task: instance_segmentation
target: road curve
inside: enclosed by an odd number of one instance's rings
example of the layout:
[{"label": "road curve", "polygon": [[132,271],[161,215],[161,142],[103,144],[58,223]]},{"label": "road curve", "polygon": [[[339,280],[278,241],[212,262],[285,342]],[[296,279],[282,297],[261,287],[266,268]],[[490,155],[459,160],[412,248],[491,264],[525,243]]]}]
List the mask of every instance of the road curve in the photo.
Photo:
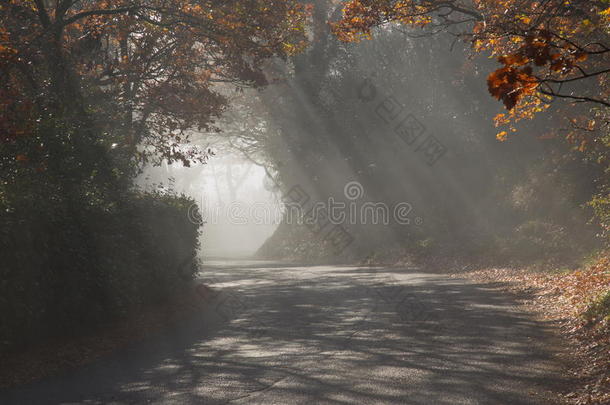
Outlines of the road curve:
[{"label": "road curve", "polygon": [[561,378],[561,369],[549,342],[553,339],[549,327],[521,310],[514,300],[491,286],[421,272],[416,269],[342,266],[302,266],[246,261],[210,263],[201,274],[202,279],[218,293],[201,294],[208,308],[178,327],[80,369],[22,387],[0,392],[0,404],[373,404],[537,404],[554,403],[553,392],[566,382]]}]

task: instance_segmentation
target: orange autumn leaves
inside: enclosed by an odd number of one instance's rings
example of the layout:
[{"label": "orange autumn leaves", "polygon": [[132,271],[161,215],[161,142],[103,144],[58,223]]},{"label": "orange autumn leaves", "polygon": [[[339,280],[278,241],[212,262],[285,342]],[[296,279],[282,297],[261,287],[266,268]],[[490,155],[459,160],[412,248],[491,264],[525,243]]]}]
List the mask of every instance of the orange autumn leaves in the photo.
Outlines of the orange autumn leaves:
[{"label": "orange autumn leaves", "polygon": [[506,66],[491,73],[487,79],[489,92],[494,97],[502,101],[507,109],[513,109],[521,97],[528,94],[533,94],[538,84],[537,79],[532,74],[532,68],[528,66],[522,68],[506,65]]},{"label": "orange autumn leaves", "polygon": [[[180,160],[187,165],[189,159],[179,153],[181,143],[185,143],[192,130],[212,129],[216,118],[224,109],[228,101],[215,87],[215,83],[261,86],[267,82],[262,69],[264,60],[274,57],[285,58],[303,49],[307,43],[306,27],[311,8],[295,0],[229,0],[220,2],[211,0],[95,0],[84,2],[58,0],[57,5],[50,6],[45,2],[12,1],[0,3],[0,111],[17,110],[21,99],[34,99],[34,95],[39,95],[40,111],[44,111],[48,100],[76,99],[62,94],[50,94],[56,89],[65,89],[69,86],[50,86],[55,78],[70,77],[87,99],[95,100],[91,104],[95,114],[108,115],[113,119],[97,119],[101,129],[120,150],[135,151],[137,160],[144,161],[148,157],[135,150],[139,144],[147,155]],[[14,122],[24,122],[20,117],[1,127],[14,138]],[[57,66],[66,66],[66,71],[56,75],[50,75]],[[7,57],[14,51],[18,53],[19,61]],[[23,93],[23,97],[14,97],[10,92]],[[5,113],[2,117],[16,117],[15,113]],[[58,50],[49,53],[50,45]]]},{"label": "orange autumn leaves", "polygon": [[[424,28],[424,34],[442,31],[450,32],[471,44],[475,52],[488,52],[500,62],[501,67],[490,73],[487,79],[488,89],[491,95],[503,103],[507,110],[496,122],[508,126],[514,132],[511,122],[532,118],[537,113],[546,110],[553,98],[561,98],[573,102],[587,102],[609,106],[610,84],[608,80],[610,49],[608,42],[610,17],[610,7],[607,1],[579,2],[560,0],[539,1],[533,0],[475,0],[468,2],[457,0],[446,0],[396,1],[350,0],[345,3],[342,20],[332,25],[333,31],[340,40],[348,42],[358,41],[363,38],[371,38],[372,28],[388,23],[399,23],[415,28]],[[507,131],[498,133],[498,139],[503,140],[507,138]],[[579,80],[587,81],[582,85],[573,86]]]},{"label": "orange autumn leaves", "polygon": [[12,60],[15,56],[17,54],[17,50],[10,46],[9,34],[5,28],[0,25],[0,60]]},{"label": "orange autumn leaves", "polygon": [[512,110],[524,96],[534,96],[541,81],[533,73],[533,65],[539,67],[547,65],[552,72],[567,72],[574,68],[576,62],[586,61],[587,55],[582,52],[574,52],[564,55],[554,50],[550,43],[550,34],[545,32],[539,32],[537,36],[530,35],[525,38],[524,43],[515,53],[499,57],[498,61],[505,66],[489,74],[487,81],[490,94],[502,102],[508,110]]},{"label": "orange autumn leaves", "polygon": [[[553,90],[549,87],[545,88],[545,77],[556,74],[560,77],[569,73],[576,67],[579,62],[583,62],[588,58],[585,52],[572,50],[568,48],[559,48],[553,45],[551,40],[552,34],[544,31],[538,31],[517,42],[524,43],[511,54],[501,56],[496,59],[504,66],[489,74],[487,79],[488,91],[495,98],[501,101],[509,112],[508,114],[498,114],[494,119],[496,126],[503,125],[510,125],[511,130],[515,133],[515,128],[510,123],[524,119],[532,119],[537,112],[544,111],[549,105],[545,102],[550,101]],[[541,77],[534,74],[534,68],[542,68],[546,68],[546,75]],[[505,141],[507,137],[507,131],[500,131],[496,137],[499,141]]]},{"label": "orange autumn leaves", "polygon": [[352,42],[371,38],[371,28],[387,22],[396,21],[405,24],[423,27],[431,22],[431,17],[427,15],[428,7],[411,0],[396,1],[382,0],[353,0],[346,2],[343,11],[343,18],[339,22],[331,24],[333,31],[338,38],[345,42]]}]

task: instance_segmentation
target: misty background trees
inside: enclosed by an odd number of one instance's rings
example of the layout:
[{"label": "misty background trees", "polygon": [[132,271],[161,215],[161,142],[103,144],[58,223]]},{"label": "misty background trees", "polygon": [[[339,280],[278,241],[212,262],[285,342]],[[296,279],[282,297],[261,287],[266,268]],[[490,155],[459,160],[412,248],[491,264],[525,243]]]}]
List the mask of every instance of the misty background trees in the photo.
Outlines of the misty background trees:
[{"label": "misty background trees", "polygon": [[[324,201],[330,196],[345,203],[344,186],[353,180],[362,184],[365,196],[360,202],[409,203],[413,208],[410,225],[372,226],[368,224],[348,224],[356,241],[342,254],[362,257],[393,249],[414,254],[495,255],[510,259],[542,257],[569,260],[598,246],[595,235],[603,231],[588,204],[607,177],[607,160],[599,155],[592,159],[590,154],[605,149],[603,119],[583,135],[574,133],[574,121],[599,114],[600,108],[555,102],[554,108],[539,112],[535,120],[522,120],[514,124],[519,133],[499,143],[493,118],[507,111],[490,97],[487,76],[497,68],[497,62],[486,55],[473,54],[470,42],[459,41],[454,35],[435,35],[404,26],[386,25],[373,32],[373,41],[341,44],[332,34],[325,22],[336,17],[338,4],[320,2],[312,22],[317,39],[288,66],[278,66],[272,71],[281,78],[261,95],[268,110],[268,126],[274,132],[273,147],[267,147],[269,159],[286,191],[298,183],[315,199]],[[323,248],[323,238],[313,235],[304,227],[283,225],[262,251],[269,256],[285,253],[289,258],[297,246],[305,258],[318,255],[337,256],[335,251]],[[431,136],[439,145],[440,156],[427,155],[424,147]],[[595,148],[581,148],[582,135],[588,137]]]}]

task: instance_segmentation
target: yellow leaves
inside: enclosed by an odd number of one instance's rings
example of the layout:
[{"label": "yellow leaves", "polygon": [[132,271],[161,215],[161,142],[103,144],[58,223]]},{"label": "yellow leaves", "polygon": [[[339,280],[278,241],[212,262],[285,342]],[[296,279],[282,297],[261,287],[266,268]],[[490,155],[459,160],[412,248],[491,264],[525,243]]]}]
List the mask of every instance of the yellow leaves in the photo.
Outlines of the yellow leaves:
[{"label": "yellow leaves", "polygon": [[423,27],[431,23],[432,21],[431,17],[427,16],[405,16],[397,19],[397,21],[401,22],[402,24],[415,26],[419,27]]},{"label": "yellow leaves", "polygon": [[354,25],[363,25],[364,23],[364,19],[361,17],[354,17],[349,21]]},{"label": "yellow leaves", "polygon": [[510,120],[505,113],[500,113],[496,115],[493,120],[496,127],[502,125],[508,124],[510,121]]},{"label": "yellow leaves", "polygon": [[496,139],[501,142],[503,142],[507,140],[507,131],[501,131],[496,135]]},{"label": "yellow leaves", "polygon": [[294,55],[295,53],[295,47],[293,44],[284,42],[283,44],[282,42],[282,47],[284,51],[287,55]]},{"label": "yellow leaves", "polygon": [[373,26],[378,25],[382,18],[384,12],[378,4],[374,4],[369,7],[364,5],[361,0],[351,0],[346,3],[343,9],[343,19],[335,23],[330,23],[332,31],[338,39],[344,42],[357,42],[370,36],[370,31]]},{"label": "yellow leaves", "polygon": [[610,7],[609,7],[604,10],[598,13],[601,16],[602,20],[606,22],[606,23],[610,23]]},{"label": "yellow leaves", "polygon": [[301,52],[306,48],[308,42],[302,41],[298,43],[294,43],[284,42],[282,44],[282,48],[286,55],[291,56],[295,55]]},{"label": "yellow leaves", "polygon": [[199,14],[202,12],[202,8],[200,4],[194,4],[190,2],[188,2],[182,6],[181,11],[186,14]]},{"label": "yellow leaves", "polygon": [[[552,98],[550,97],[535,91],[533,93],[526,95],[519,99],[514,107],[506,113],[500,113],[495,116],[493,120],[496,127],[504,126],[508,126],[508,130],[513,133],[518,131],[513,124],[524,119],[533,119],[537,113],[544,111],[549,108],[550,104],[547,102]],[[502,131],[495,137],[500,141],[504,141],[507,136],[506,131]]]},{"label": "yellow leaves", "polygon": [[381,1],[377,2],[358,0],[351,0],[346,2],[343,11],[343,19],[336,23],[331,23],[333,32],[341,41],[348,42],[356,42],[366,38],[370,38],[370,33],[372,28],[386,22],[399,22],[405,25],[409,25],[417,27],[424,27],[428,25],[432,22],[431,12],[435,9],[430,4],[422,5],[418,2],[410,0],[405,0],[394,2]]}]

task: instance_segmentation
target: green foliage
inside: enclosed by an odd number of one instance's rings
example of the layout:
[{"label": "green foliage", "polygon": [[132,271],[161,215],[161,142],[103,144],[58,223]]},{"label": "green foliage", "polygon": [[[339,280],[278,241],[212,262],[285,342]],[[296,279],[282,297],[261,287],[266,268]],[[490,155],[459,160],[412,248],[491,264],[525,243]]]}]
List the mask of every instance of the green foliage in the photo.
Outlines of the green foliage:
[{"label": "green foliage", "polygon": [[188,209],[194,202],[183,196],[134,191],[130,181],[136,172],[131,159],[94,138],[95,129],[81,127],[77,122],[42,116],[29,133],[10,142],[0,143],[0,278],[0,349],[68,331],[79,331],[122,316],[144,304],[163,299],[195,274],[199,227],[188,220]]},{"label": "green foliage", "polygon": [[[610,132],[605,128],[605,132],[600,136],[594,139],[590,148],[585,151],[585,159],[590,162],[600,167],[603,171],[602,175],[597,178],[597,191],[588,204],[593,210],[595,215],[595,219],[599,224],[601,228],[601,236],[604,240],[606,244],[610,244]],[[607,122],[610,117],[608,111],[599,111],[596,119]]]},{"label": "green foliage", "polygon": [[557,254],[568,248],[568,242],[566,236],[566,230],[559,225],[538,220],[530,220],[516,227],[512,237],[509,241],[511,250],[515,253],[519,252],[519,256],[533,258],[545,254]]},{"label": "green foliage", "polygon": [[[55,335],[80,332],[125,315],[143,305],[162,300],[194,276],[197,268],[199,226],[189,221],[188,210],[195,203],[183,196],[135,191],[131,184],[139,168],[132,150],[120,145],[128,134],[122,121],[107,119],[116,112],[111,99],[95,98],[95,110],[89,108],[73,87],[69,93],[65,83],[57,86],[72,96],[40,97],[40,103],[29,103],[20,116],[10,112],[4,116],[24,124],[11,133],[3,133],[0,142],[0,306],[0,351]],[[23,82],[6,80],[1,82],[0,89],[22,96],[10,98],[18,104],[32,96],[22,92]]]},{"label": "green foliage", "polygon": [[2,264],[0,271],[0,349],[6,349],[19,344],[26,344],[35,339],[90,328],[124,315],[148,303],[161,301],[187,281],[197,272],[198,226],[189,220],[188,210],[195,202],[185,197],[166,194],[119,190],[110,197],[92,183],[79,184],[72,193],[62,193],[66,185],[55,177],[40,176],[44,178],[3,187],[3,197],[0,201],[0,260]]},{"label": "green foliage", "polygon": [[610,289],[604,294],[603,294],[591,303],[589,305],[583,315],[586,320],[591,323],[595,323],[599,322],[603,320],[610,321]]},{"label": "green foliage", "polygon": [[601,194],[595,195],[589,203],[589,204],[593,209],[596,217],[600,224],[602,228],[602,233],[601,235],[607,242],[610,241],[610,193],[606,194]]}]

